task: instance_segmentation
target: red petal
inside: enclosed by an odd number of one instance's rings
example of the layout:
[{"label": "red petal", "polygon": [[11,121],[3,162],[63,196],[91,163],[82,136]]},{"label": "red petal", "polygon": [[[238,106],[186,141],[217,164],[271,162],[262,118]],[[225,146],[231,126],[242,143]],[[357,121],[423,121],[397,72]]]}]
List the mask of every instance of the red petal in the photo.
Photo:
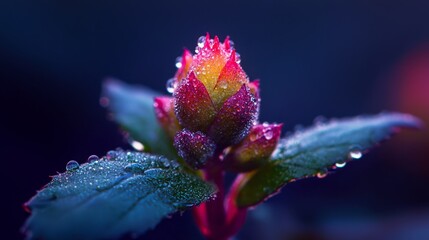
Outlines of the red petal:
[{"label": "red petal", "polygon": [[209,95],[204,85],[198,80],[193,72],[190,72],[188,78],[183,80],[179,85],[174,93],[175,103],[175,109],[176,115],[182,127],[186,128],[192,131],[200,131],[204,132],[212,121],[215,115],[215,110]]},{"label": "red petal", "polygon": [[247,137],[240,143],[232,148],[229,152],[224,158],[224,162],[227,169],[240,172],[244,172],[253,170],[265,164],[268,159],[271,155],[277,145],[280,138],[281,132],[282,124],[264,124],[260,125],[255,125],[252,129]]},{"label": "red petal", "polygon": [[230,97],[239,90],[242,85],[248,83],[248,79],[245,72],[243,70],[240,65],[236,62],[235,57],[235,51],[232,51],[229,59],[223,68],[220,73],[214,90],[212,95],[212,100],[216,108],[219,109],[222,105],[224,101]]},{"label": "red petal", "polygon": [[163,128],[168,134],[169,136],[173,138],[177,131],[180,130],[180,126],[175,114],[174,110],[173,99],[170,97],[163,96],[159,97],[154,98],[154,104],[155,114],[158,120],[158,121]]},{"label": "red petal", "polygon": [[187,75],[191,65],[193,56],[189,50],[185,49],[182,55],[181,67],[178,69],[176,73],[174,78],[179,82],[183,79],[186,78]]},{"label": "red petal", "polygon": [[230,42],[230,38],[231,37],[227,36],[224,41],[224,46],[226,50],[230,50],[231,48]]},{"label": "red petal", "polygon": [[215,86],[220,73],[222,69],[225,65],[228,59],[229,55],[228,50],[227,52],[221,44],[220,46],[219,40],[216,36],[213,42],[213,46],[210,46],[210,37],[207,33],[205,40],[204,46],[198,48],[198,53],[194,56],[192,64],[191,69],[196,75],[197,77],[205,86],[211,97],[212,96],[212,92]]},{"label": "red petal", "polygon": [[253,123],[257,118],[257,101],[251,93],[248,87],[243,84],[239,91],[229,98],[223,105],[217,114],[209,131],[209,135],[214,141],[222,146],[226,146],[238,143],[248,134]]}]

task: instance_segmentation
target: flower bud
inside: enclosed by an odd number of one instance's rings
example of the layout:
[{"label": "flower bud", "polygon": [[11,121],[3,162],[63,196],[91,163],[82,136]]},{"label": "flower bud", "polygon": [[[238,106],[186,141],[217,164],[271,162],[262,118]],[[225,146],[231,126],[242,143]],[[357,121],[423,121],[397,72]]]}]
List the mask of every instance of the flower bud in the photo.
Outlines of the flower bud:
[{"label": "flower bud", "polygon": [[218,146],[225,147],[240,142],[249,132],[252,125],[257,120],[259,105],[259,86],[258,82],[249,83],[248,77],[240,66],[236,51],[231,47],[229,38],[226,39],[224,43],[220,42],[216,35],[212,40],[208,34],[199,42],[195,55],[190,59],[189,52],[185,52],[182,58],[182,65],[176,74],[176,87],[173,94],[174,99],[175,113],[179,122],[182,127],[194,132],[200,131],[210,137]]},{"label": "flower bud", "polygon": [[183,158],[192,168],[197,169],[204,167],[208,159],[213,156],[216,146],[214,142],[204,134],[200,132],[192,132],[186,129],[181,130],[183,131],[178,132],[174,138],[174,145],[178,152],[179,156]]},{"label": "flower bud", "polygon": [[229,170],[237,172],[245,172],[253,170],[261,166],[266,163],[274,150],[279,140],[281,132],[282,124],[264,124],[260,125],[255,125],[249,134],[242,142],[237,145],[233,146],[224,158],[224,165]]}]

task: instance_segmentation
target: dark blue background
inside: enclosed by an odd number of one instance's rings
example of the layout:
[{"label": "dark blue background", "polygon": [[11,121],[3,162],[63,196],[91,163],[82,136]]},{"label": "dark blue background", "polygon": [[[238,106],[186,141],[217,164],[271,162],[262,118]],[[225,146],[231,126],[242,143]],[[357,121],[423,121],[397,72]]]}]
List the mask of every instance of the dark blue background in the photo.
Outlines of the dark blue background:
[{"label": "dark blue background", "polygon": [[[48,176],[64,170],[67,161],[73,158],[83,163],[90,154],[102,155],[118,146],[127,147],[115,124],[107,120],[106,113],[98,104],[102,80],[109,75],[131,83],[141,84],[165,93],[165,83],[175,72],[174,61],[185,46],[193,51],[198,37],[208,32],[224,37],[230,34],[242,59],[242,66],[251,79],[261,78],[262,109],[261,120],[272,122],[285,122],[284,131],[291,131],[296,124],[310,125],[316,116],[339,117],[390,110],[414,111],[396,103],[401,90],[398,86],[395,70],[406,56],[429,43],[429,1],[420,0],[398,1],[315,1],[199,1],[190,2],[180,1],[1,1],[0,6],[0,68],[1,132],[2,192],[3,239],[23,238],[18,230],[28,215],[20,206],[49,180]],[[321,180],[316,179],[300,181],[285,188],[282,193],[263,205],[251,215],[239,239],[259,239],[263,234],[269,239],[282,239],[287,236],[293,239],[344,239],[344,234],[350,237],[360,233],[366,233],[373,237],[380,232],[394,232],[402,228],[407,232],[417,232],[412,227],[423,225],[429,228],[429,169],[427,159],[428,133],[424,132],[404,134],[333,175]],[[189,215],[182,216],[176,215],[148,234],[147,238],[201,239]],[[416,138],[420,144],[411,144]]]}]

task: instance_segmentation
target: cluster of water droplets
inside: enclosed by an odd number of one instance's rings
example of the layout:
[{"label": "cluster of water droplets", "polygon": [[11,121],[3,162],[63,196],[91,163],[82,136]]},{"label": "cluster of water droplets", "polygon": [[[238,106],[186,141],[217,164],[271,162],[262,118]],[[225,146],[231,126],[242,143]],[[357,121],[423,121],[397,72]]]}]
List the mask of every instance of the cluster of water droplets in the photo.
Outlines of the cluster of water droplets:
[{"label": "cluster of water droplets", "polygon": [[272,129],[270,128],[268,123],[266,122],[265,122],[262,124],[264,128],[262,132],[255,133],[251,133],[249,137],[252,142],[262,138],[262,137],[266,139],[266,140],[270,140],[272,139],[274,134]]}]

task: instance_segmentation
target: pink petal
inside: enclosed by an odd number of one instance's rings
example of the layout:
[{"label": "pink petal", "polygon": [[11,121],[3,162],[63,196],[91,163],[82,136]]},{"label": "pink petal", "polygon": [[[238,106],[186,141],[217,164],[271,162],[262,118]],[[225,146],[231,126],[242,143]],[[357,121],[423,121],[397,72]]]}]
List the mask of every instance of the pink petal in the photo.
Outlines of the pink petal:
[{"label": "pink petal", "polygon": [[190,72],[189,76],[181,82],[174,93],[175,103],[175,112],[178,119],[182,127],[186,128],[192,131],[200,131],[204,132],[208,127],[212,121],[215,115],[215,110],[209,95],[204,85],[198,80],[193,72]]},{"label": "pink petal", "polygon": [[257,101],[251,93],[248,87],[243,84],[239,91],[232,96],[226,101],[218,112],[209,130],[209,135],[214,141],[222,146],[226,146],[240,142],[249,132],[252,125],[257,118]]}]

